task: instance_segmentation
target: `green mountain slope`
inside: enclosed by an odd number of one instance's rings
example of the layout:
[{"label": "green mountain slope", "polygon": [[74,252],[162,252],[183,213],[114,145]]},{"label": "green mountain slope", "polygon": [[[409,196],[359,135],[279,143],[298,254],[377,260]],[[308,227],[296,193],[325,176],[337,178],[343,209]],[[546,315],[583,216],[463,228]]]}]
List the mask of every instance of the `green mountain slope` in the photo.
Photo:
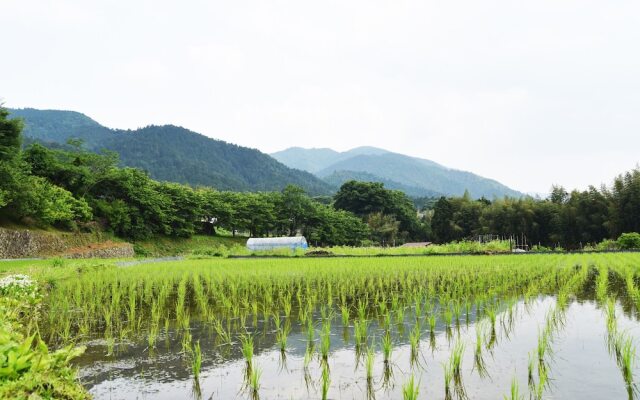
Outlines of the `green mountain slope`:
[{"label": "green mountain slope", "polygon": [[268,155],[257,150],[239,146],[210,138],[184,128],[171,125],[159,126],[150,126],[135,130],[117,130],[106,128],[85,115],[76,112],[51,110],[20,109],[11,111],[11,116],[24,118],[25,124],[24,134],[27,138],[47,143],[65,143],[70,138],[81,138],[90,150],[108,149],[117,152],[123,165],[141,168],[149,172],[151,177],[158,180],[210,186],[223,190],[250,191],[260,191],[279,190],[290,184],[299,185],[312,195],[331,194],[336,188],[307,172],[287,167]]},{"label": "green mountain slope", "polygon": [[[429,160],[421,159],[370,147],[361,147],[345,152],[335,152],[330,157],[326,157],[327,149],[323,149],[323,153],[319,155],[317,149],[311,149],[291,148],[271,155],[290,167],[303,169],[310,164],[315,167],[307,170],[333,184],[338,180],[336,177],[357,173],[367,173],[370,178],[380,182],[392,182],[396,186],[401,185],[405,187],[404,191],[417,189],[433,193],[441,193],[447,195],[462,195],[467,189],[472,196],[477,198],[483,196],[490,198],[508,196],[520,197],[522,194],[494,180],[479,176],[472,173],[448,168]],[[295,160],[306,160],[306,164],[300,164]]]},{"label": "green mountain slope", "polygon": [[396,190],[402,191],[409,196],[414,198],[425,197],[439,197],[443,195],[443,193],[437,192],[419,187],[407,185],[388,179],[383,178],[366,172],[350,171],[340,170],[342,171],[336,171],[329,175],[324,177],[325,181],[335,187],[339,187],[346,182],[352,180],[367,182],[382,182],[386,188]]}]

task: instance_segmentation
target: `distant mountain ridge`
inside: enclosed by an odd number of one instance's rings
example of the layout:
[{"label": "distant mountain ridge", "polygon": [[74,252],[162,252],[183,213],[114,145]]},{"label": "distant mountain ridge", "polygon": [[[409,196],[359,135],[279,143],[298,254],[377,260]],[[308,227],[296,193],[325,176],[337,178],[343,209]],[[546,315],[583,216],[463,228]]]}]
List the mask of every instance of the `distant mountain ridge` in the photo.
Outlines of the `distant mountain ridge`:
[{"label": "distant mountain ridge", "polygon": [[404,155],[373,147],[360,147],[344,152],[339,152],[329,149],[308,149],[293,147],[270,155],[289,167],[306,170],[334,185],[338,185],[347,180],[365,176],[370,180],[382,182],[388,187],[404,191],[412,196],[449,195],[461,196],[467,189],[473,198],[485,197],[489,198],[506,196],[519,197],[524,195],[494,180],[482,177],[469,172],[451,169],[429,160]]},{"label": "distant mountain ridge", "polygon": [[118,152],[122,165],[140,168],[148,171],[152,178],[164,181],[171,181],[194,185],[211,186],[221,190],[250,191],[263,191],[280,190],[288,184],[294,184],[302,187],[311,195],[326,195],[335,191],[334,187],[308,172],[287,167],[268,155],[257,150],[244,147],[211,138],[181,127],[171,125],[157,126],[149,126],[134,130],[122,130],[106,128],[86,115],[73,111],[27,109],[10,109],[10,117],[19,117],[25,121],[24,136],[33,140],[45,143],[65,144],[69,138],[82,139],[88,149],[96,151],[106,149]]}]

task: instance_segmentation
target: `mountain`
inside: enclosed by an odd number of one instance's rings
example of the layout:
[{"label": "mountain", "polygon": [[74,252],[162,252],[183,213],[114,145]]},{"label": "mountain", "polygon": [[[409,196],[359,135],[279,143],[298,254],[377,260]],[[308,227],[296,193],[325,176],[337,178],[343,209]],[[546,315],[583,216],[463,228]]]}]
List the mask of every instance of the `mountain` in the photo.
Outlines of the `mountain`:
[{"label": "mountain", "polygon": [[10,109],[11,116],[22,118],[25,124],[24,134],[26,138],[44,143],[64,144],[70,138],[82,139],[89,150],[96,151],[107,149],[119,153],[122,165],[140,168],[148,171],[151,177],[158,180],[178,182],[193,185],[206,185],[222,190],[249,191],[263,191],[280,190],[288,184],[294,184],[302,187],[311,195],[331,194],[335,188],[308,172],[288,167],[268,155],[256,150],[213,139],[181,127],[171,125],[151,126],[134,130],[120,130],[107,128],[83,114],[71,111],[24,109]]},{"label": "mountain", "polygon": [[524,195],[494,180],[482,177],[469,172],[451,169],[429,160],[403,155],[372,147],[359,147],[345,152],[338,152],[328,149],[314,149],[290,148],[271,155],[287,166],[306,170],[334,185],[342,179],[359,174],[367,174],[368,180],[382,182],[413,196],[428,196],[419,192],[461,196],[467,189],[473,198],[478,198],[483,196],[488,198],[508,196],[519,197]]},{"label": "mountain", "polygon": [[416,186],[407,185],[388,179],[383,178],[366,172],[356,171],[348,171],[343,170],[339,171],[335,171],[330,175],[324,177],[324,180],[331,185],[335,187],[339,187],[346,182],[352,180],[367,182],[382,182],[386,188],[402,191],[409,196],[414,198],[425,197],[440,197],[445,194]]}]

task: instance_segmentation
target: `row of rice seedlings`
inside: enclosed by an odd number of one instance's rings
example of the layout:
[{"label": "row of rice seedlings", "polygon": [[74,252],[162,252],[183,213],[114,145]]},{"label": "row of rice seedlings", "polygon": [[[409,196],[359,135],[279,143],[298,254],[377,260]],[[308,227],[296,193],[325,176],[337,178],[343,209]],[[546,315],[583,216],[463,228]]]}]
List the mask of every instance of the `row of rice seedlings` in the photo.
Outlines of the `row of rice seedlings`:
[{"label": "row of rice seedlings", "polygon": [[627,332],[618,332],[617,320],[615,308],[615,300],[609,297],[606,302],[605,312],[607,332],[606,341],[609,352],[614,358],[622,374],[627,390],[632,393],[634,386],[633,367],[635,363],[636,355],[636,349],[631,336]]},{"label": "row of rice seedlings", "polygon": [[[186,285],[187,279],[182,279],[178,288],[178,298],[176,310],[176,313],[180,313],[181,307],[184,307],[184,303],[186,290]],[[196,289],[201,286],[199,286],[198,279],[194,279],[195,283],[194,282],[195,287],[194,291],[197,299],[196,303],[199,303],[199,308],[204,309],[204,301],[202,301],[204,291]],[[235,313],[237,311],[237,307],[228,306],[231,302],[227,297],[223,297],[222,302],[226,308],[232,309]],[[396,300],[399,296],[394,296],[391,301],[397,304],[398,300]],[[288,304],[285,300],[284,305],[285,311],[290,308],[286,305]],[[360,311],[361,315],[364,308],[361,303],[360,307]],[[254,302],[251,308],[254,308],[256,303]],[[248,301],[244,301],[245,304],[248,304]],[[268,301],[266,304],[269,305]]]},{"label": "row of rice seedlings", "polygon": [[598,274],[596,280],[596,298],[600,303],[604,303],[606,301],[609,288],[609,277],[608,279],[609,271],[605,264],[601,264],[598,268]]},{"label": "row of rice seedlings", "polygon": [[[564,282],[572,276],[554,272],[549,279],[537,266],[525,266],[514,280],[507,268],[484,268],[472,265],[465,273],[437,266],[408,269],[399,267],[399,271],[378,270],[362,275],[357,267],[352,271],[333,270],[329,273],[308,270],[298,278],[291,279],[283,275],[275,278],[257,275],[244,276],[231,269],[213,272],[195,269],[165,270],[166,274],[155,273],[151,276],[142,274],[146,267],[121,276],[114,273],[102,274],[89,285],[61,285],[71,291],[74,306],[69,305],[60,320],[49,324],[60,328],[64,340],[70,340],[79,333],[84,334],[102,325],[107,326],[121,339],[138,336],[144,325],[151,348],[156,344],[162,317],[168,334],[170,320],[174,320],[182,333],[184,350],[192,349],[189,329],[193,321],[207,320],[216,335],[216,341],[231,344],[232,330],[245,329],[245,319],[249,314],[257,318],[260,309],[279,330],[284,324],[277,309],[284,310],[285,321],[294,316],[292,303],[294,298],[301,304],[310,341],[314,340],[313,312],[318,309],[327,318],[330,310],[321,306],[336,299],[340,306],[344,325],[348,326],[353,309],[358,318],[354,323],[354,335],[358,344],[365,345],[370,327],[369,321],[381,314],[387,322],[386,330],[390,330],[390,315],[394,316],[397,323],[404,327],[406,307],[413,307],[417,321],[423,310],[430,310],[425,318],[428,322],[431,339],[436,328],[438,314],[442,314],[443,322],[450,327],[461,319],[463,312],[469,317],[471,305],[475,304],[477,309],[484,309],[495,330],[497,306],[490,298],[509,296],[529,290],[533,282],[550,281]],[[413,327],[409,339],[415,350],[419,345],[418,328]],[[277,337],[281,348],[286,348],[287,331],[282,330]],[[93,302],[84,287],[96,289],[99,300]],[[72,308],[77,306],[82,316],[76,324],[72,318]],[[438,312],[434,309],[436,303],[447,305]],[[509,320],[508,313],[503,320],[506,326]],[[105,312],[101,304],[111,305]]]}]

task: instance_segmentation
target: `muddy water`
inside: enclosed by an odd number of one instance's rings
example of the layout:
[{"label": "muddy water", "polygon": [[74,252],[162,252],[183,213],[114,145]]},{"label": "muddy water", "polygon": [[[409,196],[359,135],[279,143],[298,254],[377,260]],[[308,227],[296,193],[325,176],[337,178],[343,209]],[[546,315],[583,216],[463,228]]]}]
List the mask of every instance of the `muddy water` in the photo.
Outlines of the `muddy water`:
[{"label": "muddy water", "polygon": [[[541,297],[526,304],[522,300],[514,306],[511,320],[505,309],[497,317],[495,341],[490,349],[483,343],[483,356],[488,376],[481,377],[474,365],[474,353],[477,328],[490,333],[489,321],[478,322],[473,314],[448,330],[439,324],[431,339],[426,322],[422,327],[422,335],[417,359],[412,360],[409,335],[413,310],[405,310],[405,326],[394,324],[394,346],[390,364],[384,363],[380,346],[376,344],[376,355],[373,381],[368,385],[363,357],[359,358],[353,337],[353,326],[343,326],[338,316],[332,321],[331,350],[328,362],[331,380],[328,399],[402,399],[402,387],[412,374],[420,387],[420,398],[438,399],[445,398],[443,365],[449,358],[453,344],[459,341],[465,343],[461,378],[468,399],[500,399],[509,393],[512,380],[517,379],[520,392],[525,398],[529,398],[528,367],[529,353],[535,353],[539,332],[543,329],[548,311],[556,306],[555,297]],[[220,345],[207,324],[192,323],[191,330],[194,342],[199,339],[203,354],[203,365],[199,381],[195,383],[188,356],[183,353],[179,333],[171,330],[168,336],[161,334],[156,350],[149,351],[144,337],[138,342],[117,343],[113,356],[108,356],[105,342],[98,340],[88,343],[87,353],[77,361],[83,382],[96,399],[180,399],[184,398],[229,399],[256,398],[245,388],[246,364],[240,351],[240,344]],[[549,384],[544,391],[544,399],[623,399],[629,396],[621,372],[606,346],[606,325],[602,309],[593,300],[579,299],[569,303],[564,312],[563,323],[555,332],[552,344],[553,354],[548,360]],[[305,354],[308,344],[305,327],[293,325],[284,356],[277,346],[273,326],[258,319],[254,327],[250,317],[248,330],[255,336],[254,367],[262,371],[258,396],[262,399],[321,399],[321,362],[317,354],[320,325],[316,334],[316,354],[305,368]],[[625,312],[626,305],[617,304],[618,330],[625,330],[635,338],[640,340],[640,325],[635,317]],[[371,341],[382,336],[382,329],[373,322],[369,331]],[[451,387],[453,399],[463,397],[457,392]]]}]

